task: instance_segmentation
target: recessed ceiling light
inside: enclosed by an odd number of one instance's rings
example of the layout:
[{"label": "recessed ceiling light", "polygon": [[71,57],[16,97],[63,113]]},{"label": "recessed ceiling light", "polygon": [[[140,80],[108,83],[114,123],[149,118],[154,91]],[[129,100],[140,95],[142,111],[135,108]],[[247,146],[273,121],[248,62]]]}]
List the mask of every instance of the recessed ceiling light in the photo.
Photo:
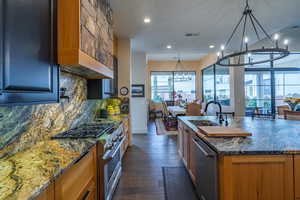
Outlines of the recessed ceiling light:
[{"label": "recessed ceiling light", "polygon": [[146,24],[151,22],[151,19],[149,17],[145,17],[144,19],[144,23],[146,23]]},{"label": "recessed ceiling light", "polygon": [[214,45],[210,45],[209,48],[212,49],[216,47]]},{"label": "recessed ceiling light", "polygon": [[168,49],[172,49],[172,46],[171,45],[167,45],[166,48]]}]

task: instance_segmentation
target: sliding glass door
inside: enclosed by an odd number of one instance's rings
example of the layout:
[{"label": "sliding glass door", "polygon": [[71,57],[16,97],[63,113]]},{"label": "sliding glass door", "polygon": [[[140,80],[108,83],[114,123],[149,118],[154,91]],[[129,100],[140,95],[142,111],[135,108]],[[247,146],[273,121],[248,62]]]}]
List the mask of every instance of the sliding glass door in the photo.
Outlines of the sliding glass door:
[{"label": "sliding glass door", "polygon": [[230,106],[230,75],[229,68],[216,65],[212,65],[212,66],[206,68],[202,70],[202,86],[203,100],[204,102],[208,102],[214,100],[219,102],[223,105],[226,106]]},{"label": "sliding glass door", "polygon": [[162,101],[173,101],[173,87],[174,89],[173,80],[173,73],[171,72],[152,72],[151,75],[151,98],[152,100],[157,102]]},{"label": "sliding glass door", "polygon": [[256,107],[262,113],[268,114],[267,113],[272,113],[271,100],[271,73],[268,71],[246,71],[245,76],[245,97],[246,103],[245,101],[246,109],[246,115],[251,115]]}]

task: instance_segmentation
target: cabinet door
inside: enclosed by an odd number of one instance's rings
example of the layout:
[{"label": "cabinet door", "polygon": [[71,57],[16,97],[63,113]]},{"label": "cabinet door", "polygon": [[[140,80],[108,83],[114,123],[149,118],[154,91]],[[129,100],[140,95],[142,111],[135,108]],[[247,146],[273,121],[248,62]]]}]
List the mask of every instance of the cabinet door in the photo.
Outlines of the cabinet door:
[{"label": "cabinet door", "polygon": [[55,54],[54,49],[55,40],[54,35],[55,28],[54,4],[54,0],[40,0],[36,1],[30,0],[1,0],[0,3],[0,79],[0,105],[11,104],[58,102],[58,76],[59,72],[58,67],[54,63]]},{"label": "cabinet door", "polygon": [[177,145],[179,155],[182,157],[183,157],[183,128],[182,123],[179,123],[178,130],[177,144],[178,146]]},{"label": "cabinet door", "polygon": [[295,155],[294,158],[294,170],[295,186],[295,200],[300,200],[300,155]]},{"label": "cabinet door", "polygon": [[186,167],[189,168],[189,145],[190,135],[190,131],[188,129],[184,128],[183,137],[183,161]]},{"label": "cabinet door", "polygon": [[198,163],[197,157],[198,158],[197,152],[198,150],[196,145],[194,141],[192,140],[197,136],[194,136],[194,133],[190,138],[190,145],[189,147],[190,151],[189,149],[190,155],[190,167],[189,172],[192,180],[195,185],[196,183],[196,181],[197,169],[196,169],[198,164],[202,164],[200,163],[202,162]]},{"label": "cabinet door", "polygon": [[262,156],[257,155],[253,156],[225,156],[220,162],[220,182],[221,200],[289,200],[294,199],[293,160],[293,156],[285,155],[280,155]]}]

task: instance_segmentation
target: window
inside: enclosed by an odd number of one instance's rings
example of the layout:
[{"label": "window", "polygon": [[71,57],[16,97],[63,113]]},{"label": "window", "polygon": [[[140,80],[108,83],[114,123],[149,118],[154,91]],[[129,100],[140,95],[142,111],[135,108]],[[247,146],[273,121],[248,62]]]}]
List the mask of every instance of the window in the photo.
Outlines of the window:
[{"label": "window", "polygon": [[[246,115],[252,115],[254,108],[258,108],[261,112],[275,114],[276,112],[276,107],[281,105],[285,105],[283,100],[287,97],[300,97],[300,54],[294,53],[282,59],[271,62],[258,65],[250,66],[245,69],[245,79],[246,111]],[[258,56],[264,56],[262,55],[252,55],[252,59],[254,59]]]},{"label": "window", "polygon": [[152,90],[151,99],[154,101],[161,101],[163,100],[168,101],[172,101],[173,99],[173,73],[171,72],[152,72],[151,75],[151,92]]},{"label": "window", "polygon": [[246,111],[246,115],[251,115],[254,109],[257,108],[263,113],[270,113],[271,111],[271,80],[270,76],[271,76],[270,72],[266,71],[247,71],[245,74],[245,89]]},{"label": "window", "polygon": [[179,97],[183,99],[183,100],[187,100],[187,102],[191,102],[195,100],[196,96],[196,91],[195,87],[196,79],[195,72],[174,72],[174,92],[175,102]]},{"label": "window", "polygon": [[216,66],[215,70],[216,72],[216,100],[225,106],[230,106],[230,79],[229,68],[227,67]]},{"label": "window", "polygon": [[194,101],[196,98],[196,87],[195,83],[196,79],[196,74],[195,72],[187,71],[175,71],[177,72],[170,71],[172,72],[151,72],[151,99],[156,102],[165,101],[174,101],[180,98],[189,102]]},{"label": "window", "polygon": [[215,96],[215,92],[214,75],[214,67],[212,66],[213,67],[209,67],[203,70],[202,75],[203,73],[203,100],[206,102],[214,100]]},{"label": "window", "polygon": [[300,98],[300,71],[276,71],[275,74],[275,102],[276,106],[285,105],[287,104],[283,101],[286,97],[295,97]]},{"label": "window", "polygon": [[214,100],[216,100],[225,106],[230,106],[230,77],[229,68],[227,67],[223,67],[216,65],[212,65],[214,66],[207,67],[206,69],[202,70],[202,75],[203,79],[202,83],[203,85],[202,90],[203,88],[203,100],[206,102]]}]

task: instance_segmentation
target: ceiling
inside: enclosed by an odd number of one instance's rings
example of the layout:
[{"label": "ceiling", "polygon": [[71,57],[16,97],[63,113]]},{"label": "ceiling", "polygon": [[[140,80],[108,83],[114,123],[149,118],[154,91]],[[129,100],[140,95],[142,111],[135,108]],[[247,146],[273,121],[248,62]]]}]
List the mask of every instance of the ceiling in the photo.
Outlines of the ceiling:
[{"label": "ceiling", "polygon": [[[141,51],[147,53],[149,59],[160,60],[172,60],[179,55],[184,60],[193,60],[198,59],[205,54],[218,51],[220,45],[225,43],[232,31],[241,16],[245,0],[110,0],[114,13],[114,17],[116,34],[121,38],[132,38],[132,46],[135,51]],[[250,6],[254,9],[254,14],[260,21],[269,33],[273,33],[292,25],[299,23],[300,15],[299,9],[300,7],[300,0],[249,0]],[[193,37],[185,37],[185,33],[197,33],[200,35]],[[239,42],[238,38],[233,41],[232,49],[237,48]],[[151,17],[151,23],[146,25],[143,21],[145,17]],[[249,34],[250,43],[256,42],[253,35]],[[172,45],[172,50],[166,49],[168,44]],[[216,45],[215,49],[209,49],[209,45]]]}]

